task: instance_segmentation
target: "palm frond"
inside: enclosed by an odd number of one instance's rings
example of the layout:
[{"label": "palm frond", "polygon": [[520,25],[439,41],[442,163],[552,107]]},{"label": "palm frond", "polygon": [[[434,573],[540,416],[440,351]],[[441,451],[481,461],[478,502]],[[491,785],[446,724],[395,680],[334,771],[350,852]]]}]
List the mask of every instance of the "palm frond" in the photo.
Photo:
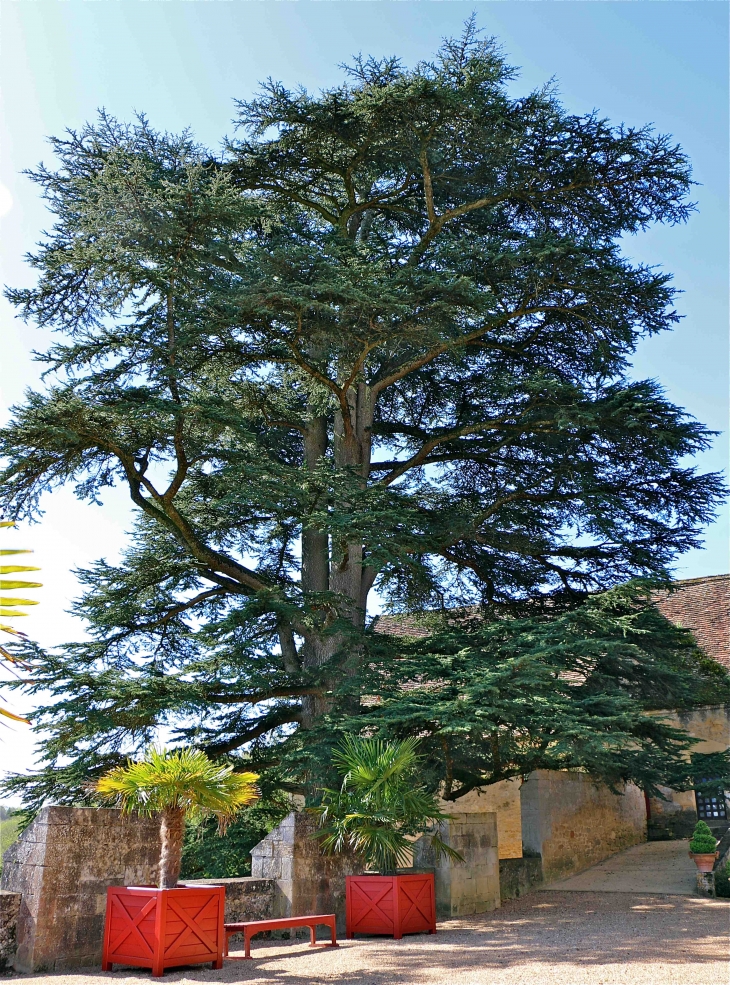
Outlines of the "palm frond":
[{"label": "palm frond", "polygon": [[187,814],[217,817],[221,828],[225,827],[240,809],[258,800],[257,774],[249,772],[235,773],[231,765],[214,763],[202,751],[189,748],[168,751],[153,747],[147,750],[144,759],[113,769],[97,782],[96,790],[106,800],[117,803],[125,812],[134,811],[144,814],[155,814],[170,809],[181,809]]},{"label": "palm frond", "polygon": [[[342,784],[339,790],[321,788],[321,804],[309,809],[317,816],[320,829],[318,836],[324,851],[330,853],[352,850],[362,856],[367,865],[381,872],[391,872],[407,864],[412,847],[408,837],[419,834],[449,817],[440,808],[434,794],[427,791],[418,779],[418,740],[413,736],[401,741],[388,742],[380,739],[346,736],[333,754],[333,762],[342,776]],[[437,837],[433,840],[437,855],[445,855],[455,861],[463,861],[462,857]]]}]

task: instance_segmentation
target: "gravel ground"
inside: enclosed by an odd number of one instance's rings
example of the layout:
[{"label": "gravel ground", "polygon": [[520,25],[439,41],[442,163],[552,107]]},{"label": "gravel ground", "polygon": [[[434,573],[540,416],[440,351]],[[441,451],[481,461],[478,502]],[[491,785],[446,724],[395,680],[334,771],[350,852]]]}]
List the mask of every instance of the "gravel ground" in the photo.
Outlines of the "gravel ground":
[{"label": "gravel ground", "polygon": [[[724,901],[682,896],[654,896],[624,893],[546,892],[509,902],[493,913],[441,923],[436,936],[416,935],[399,940],[376,938],[343,941],[340,949],[310,949],[306,942],[254,941],[252,961],[228,961],[221,971],[191,968],[165,973],[164,984],[245,982],[251,985],[464,985],[716,985],[730,981],[729,942],[730,904]],[[150,985],[150,974],[123,968],[107,974],[100,971],[12,976],[24,985]]]}]

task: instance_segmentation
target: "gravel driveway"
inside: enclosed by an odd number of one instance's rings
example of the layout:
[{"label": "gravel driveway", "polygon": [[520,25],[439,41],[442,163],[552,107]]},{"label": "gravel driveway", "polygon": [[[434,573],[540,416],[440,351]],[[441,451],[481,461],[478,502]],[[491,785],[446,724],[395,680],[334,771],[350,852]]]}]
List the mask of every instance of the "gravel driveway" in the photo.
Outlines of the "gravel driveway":
[{"label": "gravel driveway", "polygon": [[[164,983],[243,982],[253,985],[456,985],[716,985],[730,981],[729,947],[730,903],[696,897],[544,891],[508,903],[493,913],[442,923],[436,936],[414,935],[400,941],[378,938],[344,941],[339,949],[310,949],[306,943],[274,941],[254,942],[251,961],[227,961],[222,971],[192,968],[166,973]],[[122,968],[111,973],[93,972],[14,976],[11,980],[27,985],[150,985],[150,974]]]}]

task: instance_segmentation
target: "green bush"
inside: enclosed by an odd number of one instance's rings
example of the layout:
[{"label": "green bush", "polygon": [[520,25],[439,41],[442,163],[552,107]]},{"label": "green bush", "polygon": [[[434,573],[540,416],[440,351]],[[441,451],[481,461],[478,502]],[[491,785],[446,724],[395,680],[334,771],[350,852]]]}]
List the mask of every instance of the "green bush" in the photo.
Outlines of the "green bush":
[{"label": "green bush", "polygon": [[5,851],[17,840],[18,832],[19,819],[12,811],[4,807],[0,807],[0,872],[2,872],[2,857]]},{"label": "green bush", "polygon": [[715,891],[717,897],[726,898],[730,898],[730,860],[729,858],[725,866],[715,872]]},{"label": "green bush", "polygon": [[241,811],[235,820],[231,822],[223,836],[219,836],[215,819],[192,820],[187,823],[181,870],[181,879],[217,878],[232,878],[251,875],[250,851],[260,841],[290,812],[292,806],[284,800],[263,800]]},{"label": "green bush", "polygon": [[690,851],[696,854],[703,854],[714,853],[716,849],[717,841],[708,825],[700,819],[697,823],[694,829],[692,838],[689,845]]}]

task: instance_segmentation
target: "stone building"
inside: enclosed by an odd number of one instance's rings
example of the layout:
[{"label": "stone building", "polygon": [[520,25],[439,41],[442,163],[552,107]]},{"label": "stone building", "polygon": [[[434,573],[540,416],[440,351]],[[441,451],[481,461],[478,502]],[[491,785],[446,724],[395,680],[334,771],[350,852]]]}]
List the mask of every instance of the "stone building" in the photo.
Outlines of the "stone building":
[{"label": "stone building", "polygon": [[[678,581],[673,592],[657,595],[656,605],[664,616],[675,624],[691,630],[698,644],[705,654],[730,670],[730,574]],[[665,800],[652,799],[647,803],[649,837],[688,837],[698,818],[705,820],[720,835],[728,828],[728,805],[726,792],[718,788],[702,795],[693,791],[679,792],[663,789]],[[669,711],[662,713],[672,724],[682,728],[700,741],[695,748],[700,753],[722,752],[730,746],[730,706],[716,705],[685,712]]]},{"label": "stone building", "polygon": [[[576,873],[623,849],[651,838],[687,837],[701,814],[719,833],[727,827],[727,808],[724,792],[717,790],[714,805],[693,792],[662,791],[667,800],[647,799],[640,790],[631,784],[618,796],[585,775],[537,771],[524,783],[517,779],[503,781],[472,792],[447,808],[465,812],[496,812],[499,856],[504,872],[508,871],[507,861],[541,855],[544,881],[549,881]],[[691,630],[704,653],[730,669],[730,574],[678,581],[671,592],[656,593],[655,601],[663,616],[678,625]],[[670,710],[658,713],[699,740],[696,750],[707,754],[730,748],[730,707],[719,705],[682,712]],[[416,616],[383,616],[376,623],[376,632],[422,638],[430,631]]]}]

